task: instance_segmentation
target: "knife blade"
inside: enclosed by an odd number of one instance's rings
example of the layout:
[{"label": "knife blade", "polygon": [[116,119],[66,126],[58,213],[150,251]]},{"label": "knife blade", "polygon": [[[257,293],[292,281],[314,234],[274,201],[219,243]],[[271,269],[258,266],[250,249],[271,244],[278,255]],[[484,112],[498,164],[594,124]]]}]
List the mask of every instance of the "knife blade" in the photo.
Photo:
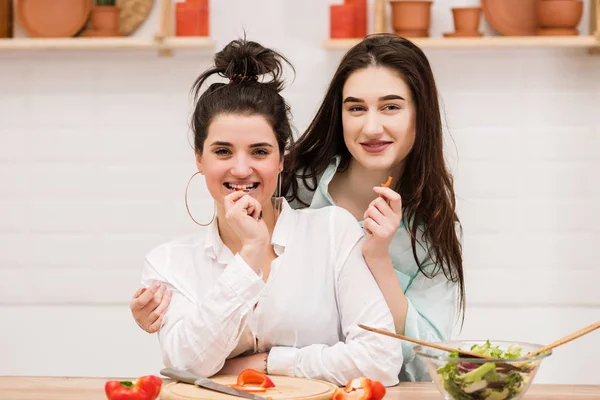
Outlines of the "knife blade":
[{"label": "knife blade", "polygon": [[268,400],[267,398],[251,393],[236,389],[226,385],[220,384],[212,380],[202,377],[198,377],[187,371],[174,368],[165,368],[160,371],[161,375],[163,375],[184,383],[193,384],[207,389],[216,391],[238,397],[241,397],[253,400]]}]

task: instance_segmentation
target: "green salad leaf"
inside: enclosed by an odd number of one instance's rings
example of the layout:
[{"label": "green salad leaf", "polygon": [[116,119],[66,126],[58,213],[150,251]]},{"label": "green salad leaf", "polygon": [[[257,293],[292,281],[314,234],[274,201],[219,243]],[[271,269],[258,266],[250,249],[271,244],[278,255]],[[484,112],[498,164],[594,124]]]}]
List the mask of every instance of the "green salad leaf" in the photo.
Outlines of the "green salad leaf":
[{"label": "green salad leaf", "polygon": [[511,345],[506,351],[502,351],[498,346],[492,346],[488,339],[483,345],[473,345],[470,350],[475,353],[485,355],[496,358],[501,359],[506,359],[517,358],[521,356],[522,348],[517,345]]},{"label": "green salad leaf", "polygon": [[[443,381],[443,385],[448,394],[454,399],[459,400],[484,399],[489,400],[508,400],[517,396],[529,376],[521,370],[514,370],[507,372],[503,369],[497,370],[497,364],[489,361],[479,365],[467,362],[461,363],[451,361],[436,370]],[[497,346],[493,346],[488,339],[483,345],[473,345],[470,350],[477,353],[500,359],[513,359],[521,357],[522,349],[519,345],[511,345],[505,352]],[[451,352],[448,358],[459,358],[459,352]]]}]

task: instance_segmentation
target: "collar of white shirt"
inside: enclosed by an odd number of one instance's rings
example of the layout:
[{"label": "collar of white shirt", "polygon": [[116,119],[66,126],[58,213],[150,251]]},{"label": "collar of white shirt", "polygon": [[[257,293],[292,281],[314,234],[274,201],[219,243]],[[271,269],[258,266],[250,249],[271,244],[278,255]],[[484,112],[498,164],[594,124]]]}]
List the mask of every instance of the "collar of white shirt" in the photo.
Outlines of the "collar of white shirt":
[{"label": "collar of white shirt", "polygon": [[[284,197],[282,210],[276,224],[272,237],[271,243],[277,256],[281,256],[284,253],[287,242],[294,230],[297,216]],[[225,246],[219,234],[217,218],[209,225],[205,241],[205,252],[209,258],[216,259],[218,263],[226,265],[230,262],[233,256],[229,248]]]}]

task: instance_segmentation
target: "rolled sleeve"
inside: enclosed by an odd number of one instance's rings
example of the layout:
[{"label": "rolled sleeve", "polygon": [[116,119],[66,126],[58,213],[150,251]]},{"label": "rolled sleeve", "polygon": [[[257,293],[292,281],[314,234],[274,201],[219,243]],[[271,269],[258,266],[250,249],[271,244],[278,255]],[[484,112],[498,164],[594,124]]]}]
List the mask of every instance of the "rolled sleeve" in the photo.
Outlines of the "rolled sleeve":
[{"label": "rolled sleeve", "polygon": [[[406,296],[408,304],[408,308],[405,325],[405,336],[425,341],[436,342],[449,339],[452,329],[456,311],[456,294],[457,284],[447,280],[443,273],[437,274],[434,278],[429,278],[420,272],[406,291]],[[401,380],[420,381],[431,380],[424,363],[416,355],[414,351],[414,344],[402,341],[402,351],[405,363],[401,375]]]},{"label": "rolled sleeve", "polygon": [[[405,336],[422,339],[418,328],[420,316],[418,312],[412,303],[408,298],[408,308],[405,325]],[[409,363],[413,361],[415,357],[414,346],[416,346],[412,343],[403,341],[402,344],[402,349],[404,361],[405,363]]]},{"label": "rolled sleeve", "polygon": [[294,376],[298,357],[300,353],[299,349],[291,347],[273,347],[269,353],[267,363],[267,369],[269,374],[278,375]]},{"label": "rolled sleeve", "polygon": [[[405,326],[405,336],[425,341],[435,342],[446,339],[445,337],[438,332],[416,308],[408,298],[408,308]],[[415,358],[416,354],[414,351],[415,344],[403,341],[402,344],[403,355],[405,363],[411,363]]]}]

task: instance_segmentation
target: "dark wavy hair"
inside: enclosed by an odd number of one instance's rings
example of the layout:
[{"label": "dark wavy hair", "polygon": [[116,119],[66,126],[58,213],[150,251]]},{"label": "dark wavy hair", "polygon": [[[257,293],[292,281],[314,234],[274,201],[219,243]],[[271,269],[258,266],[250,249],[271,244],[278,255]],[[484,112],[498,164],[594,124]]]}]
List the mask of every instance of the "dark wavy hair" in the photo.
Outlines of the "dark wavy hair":
[{"label": "dark wavy hair", "polygon": [[[334,156],[341,156],[340,170],[347,168],[352,157],[344,142],[342,122],[342,91],[346,81],[353,72],[370,67],[386,67],[400,73],[410,90],[416,107],[416,135],[414,145],[406,160],[403,175],[394,188],[402,197],[404,221],[411,221],[405,225],[411,237],[413,255],[421,272],[431,278],[441,270],[450,281],[459,283],[459,310],[464,319],[465,301],[461,243],[454,223],[460,224],[456,211],[453,179],[446,166],[443,151],[443,136],[441,116],[437,90],[430,64],[421,49],[408,40],[392,34],[375,34],[366,37],[346,53],[334,75],[316,115],[296,145],[296,172],[289,171],[284,178],[283,193],[287,193],[289,201],[296,200],[308,206],[307,200],[301,198],[300,184],[310,191],[316,190],[319,176],[325,171]],[[425,271],[423,267],[427,259],[418,260],[417,244],[428,250],[428,256],[435,266],[432,271]],[[419,229],[424,229],[422,238],[418,233]]]},{"label": "dark wavy hair", "polygon": [[[286,58],[274,50],[266,48],[256,42],[244,38],[232,41],[214,56],[214,66],[202,73],[195,81],[192,88],[195,105],[191,120],[191,125],[194,138],[194,150],[201,155],[207,135],[209,125],[217,116],[225,114],[254,115],[261,115],[269,122],[275,133],[280,155],[286,154],[288,162],[284,163],[284,168],[293,168],[293,134],[290,119],[290,108],[280,93],[284,86],[282,77],[284,62],[294,69]],[[202,85],[213,75],[227,78],[229,82],[212,83],[205,91],[201,92]]]}]

